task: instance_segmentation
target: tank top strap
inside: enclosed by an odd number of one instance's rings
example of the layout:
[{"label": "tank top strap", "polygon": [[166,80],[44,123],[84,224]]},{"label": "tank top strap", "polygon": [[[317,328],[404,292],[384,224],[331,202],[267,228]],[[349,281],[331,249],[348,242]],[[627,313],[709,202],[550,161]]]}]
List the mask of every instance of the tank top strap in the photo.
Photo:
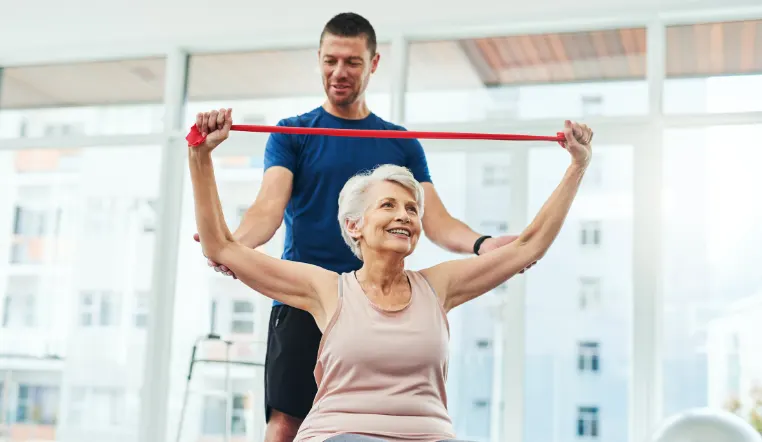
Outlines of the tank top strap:
[{"label": "tank top strap", "polygon": [[408,270],[407,273],[414,291],[420,295],[420,297],[426,300],[426,304],[431,308],[436,308],[440,313],[449,333],[449,323],[443,302],[430,283],[422,273],[418,271]]}]

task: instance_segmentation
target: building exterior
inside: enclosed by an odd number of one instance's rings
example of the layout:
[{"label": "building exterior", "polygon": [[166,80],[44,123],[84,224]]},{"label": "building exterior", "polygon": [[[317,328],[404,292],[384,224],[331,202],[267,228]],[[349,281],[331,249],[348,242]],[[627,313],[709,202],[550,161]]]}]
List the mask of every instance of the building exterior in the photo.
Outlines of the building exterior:
[{"label": "building exterior", "polygon": [[741,300],[728,307],[725,314],[712,321],[708,328],[707,348],[708,360],[708,404],[713,407],[732,409],[746,419],[753,409],[760,413],[760,404],[756,401],[762,401],[762,354],[759,350],[759,339],[762,333],[762,293]]}]

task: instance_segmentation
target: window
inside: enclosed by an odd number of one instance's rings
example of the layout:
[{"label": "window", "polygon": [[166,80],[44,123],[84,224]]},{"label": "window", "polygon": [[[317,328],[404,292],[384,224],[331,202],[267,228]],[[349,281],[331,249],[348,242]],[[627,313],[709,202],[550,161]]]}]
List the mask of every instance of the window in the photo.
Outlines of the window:
[{"label": "window", "polygon": [[599,434],[599,412],[598,407],[578,407],[577,430],[577,436],[588,438],[597,438]]},{"label": "window", "polygon": [[585,221],[581,223],[580,232],[580,244],[584,246],[599,246],[601,243],[601,223],[598,221]]},{"label": "window", "polygon": [[[599,189],[594,192],[579,192],[570,210],[564,227],[541,262],[525,273],[524,386],[524,442],[572,440],[579,420],[586,434],[591,434],[593,424],[600,439],[600,427],[592,412],[578,416],[578,406],[591,404],[606,410],[606,433],[627,435],[638,423],[630,420],[631,377],[627,370],[618,369],[632,364],[632,293],[633,167],[634,145],[608,145],[601,142],[597,148],[596,161],[606,173]],[[537,147],[529,150],[527,215],[531,217],[537,213],[560,182],[568,166],[568,158],[551,149]],[[588,253],[582,242],[601,243],[604,222],[607,230],[607,244]]]},{"label": "window", "polygon": [[5,297],[3,313],[3,327],[11,328],[12,327],[35,327],[35,295],[29,295],[9,294]]},{"label": "window", "polygon": [[759,166],[762,162],[762,151],[754,140],[762,139],[762,124],[665,129],[663,141],[664,208],[661,244],[663,255],[662,284],[664,297],[662,366],[663,374],[663,418],[688,409],[703,407],[721,408],[731,396],[747,404],[752,403],[751,383],[761,375],[756,361],[759,354],[760,319],[762,315],[762,275],[759,264],[762,260],[762,199],[758,198],[762,182]]},{"label": "window", "polygon": [[233,301],[231,328],[231,333],[242,334],[252,334],[254,331],[254,305],[252,302],[244,301]]},{"label": "window", "polygon": [[[223,53],[195,54],[190,57],[188,88],[188,103],[186,117],[187,124],[192,124],[197,112],[232,106],[236,120],[248,121],[252,124],[274,124],[283,118],[305,113],[321,105],[325,98],[318,66],[317,51],[313,48],[303,49]],[[391,110],[390,45],[378,44],[377,51],[382,55],[376,73],[371,76],[366,92],[366,99],[371,110],[382,118],[389,119]],[[225,82],[217,81],[223,76],[227,78]]]},{"label": "window", "polygon": [[135,304],[134,319],[134,327],[143,329],[147,327],[148,315],[148,292],[138,292],[134,299]]},{"label": "window", "polygon": [[596,278],[580,278],[579,282],[580,286],[579,291],[579,304],[580,310],[585,310],[594,309],[600,305],[601,299],[600,279]]},{"label": "window", "polygon": [[38,276],[13,275],[8,278],[8,283],[5,296],[3,300],[3,309],[2,326],[8,328],[30,328],[38,325],[37,315],[39,288],[40,281]]},{"label": "window", "polygon": [[[220,435],[225,433],[225,425],[226,403],[224,398],[206,396],[204,398],[202,428],[203,435]],[[232,398],[233,402],[231,421],[231,433],[234,435],[246,435],[246,413],[247,411],[245,406],[246,400],[245,396],[238,394],[234,394]]]},{"label": "window", "polygon": [[584,117],[593,116],[597,116],[602,115],[603,111],[604,97],[601,95],[584,95],[581,97],[582,103],[582,113]]},{"label": "window", "polygon": [[489,401],[487,400],[482,399],[478,399],[473,401],[474,408],[481,409],[485,408],[489,406]]},{"label": "window", "polygon": [[582,372],[586,371],[599,372],[599,343],[595,342],[580,342],[578,345],[578,370]]},{"label": "window", "polygon": [[48,136],[139,134],[163,132],[163,105],[165,60],[161,58],[142,59],[10,67],[5,68],[0,86],[0,138],[42,137]]},{"label": "window", "polygon": [[91,430],[102,430],[121,426],[125,422],[126,402],[124,389],[117,387],[107,387],[73,386],[70,395],[70,404],[67,411],[68,423],[76,428]]},{"label": "window", "polygon": [[84,327],[112,327],[118,325],[119,321],[119,296],[115,293],[107,291],[85,291],[80,296],[80,325]]},{"label": "window", "polygon": [[142,231],[144,233],[154,233],[156,230],[156,220],[157,212],[156,210],[157,200],[153,199],[140,199],[135,202],[136,205],[135,210],[139,217]]},{"label": "window", "polygon": [[508,186],[510,182],[509,177],[511,171],[510,169],[510,165],[485,165],[483,168],[483,173],[482,186],[487,187]]},{"label": "window", "polygon": [[666,114],[726,113],[762,111],[762,38],[762,20],[694,24],[671,26],[666,29],[666,77],[664,87],[663,109]]},{"label": "window", "polygon": [[53,244],[50,237],[59,235],[62,212],[60,208],[51,203],[52,188],[44,186],[20,186],[17,190],[17,201],[13,217],[13,232],[10,262],[14,264],[39,264],[48,259],[52,258]]},{"label": "window", "polygon": [[56,425],[58,419],[59,395],[59,387],[23,384],[20,384],[18,388],[18,399],[16,411],[16,422],[29,424]]},{"label": "window", "polygon": [[509,223],[505,220],[485,220],[480,223],[480,231],[485,232],[493,232],[497,235],[504,234],[508,232],[508,225]]},{"label": "window", "polygon": [[109,327],[118,325],[119,317],[118,309],[119,297],[117,294],[109,291],[87,291],[80,294],[80,325],[84,327]]},{"label": "window", "polygon": [[648,86],[645,80],[646,64],[646,33],[644,27],[568,33],[536,34],[442,41],[413,42],[409,48],[409,65],[406,82],[405,117],[409,123],[432,123],[521,120],[556,118],[579,118],[589,115],[615,116],[648,114]]}]

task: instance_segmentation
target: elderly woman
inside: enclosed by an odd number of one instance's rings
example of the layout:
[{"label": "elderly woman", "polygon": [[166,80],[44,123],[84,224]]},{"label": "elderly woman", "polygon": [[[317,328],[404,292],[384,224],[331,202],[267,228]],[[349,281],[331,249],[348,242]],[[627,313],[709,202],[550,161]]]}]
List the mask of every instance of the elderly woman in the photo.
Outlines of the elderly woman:
[{"label": "elderly woman", "polygon": [[349,180],[340,194],[338,218],[346,243],[363,262],[362,268],[353,273],[337,274],[312,265],[273,258],[235,242],[222,214],[210,152],[226,138],[232,122],[229,113],[223,128],[209,134],[203,144],[188,150],[197,225],[203,252],[208,258],[231,269],[243,283],[265,296],[311,313],[323,335],[314,374],[319,388],[312,409],[299,430],[295,441],[447,441],[456,438],[447,409],[445,385],[448,365],[449,328],[446,314],[452,309],[492,290],[542,257],[559,234],[591,157],[590,141],[592,133],[587,127],[565,122],[565,146],[572,160],[560,183],[519,239],[485,255],[445,262],[420,271],[406,270],[405,260],[415,249],[421,233],[421,219],[424,209],[423,189],[406,168],[385,165]]}]

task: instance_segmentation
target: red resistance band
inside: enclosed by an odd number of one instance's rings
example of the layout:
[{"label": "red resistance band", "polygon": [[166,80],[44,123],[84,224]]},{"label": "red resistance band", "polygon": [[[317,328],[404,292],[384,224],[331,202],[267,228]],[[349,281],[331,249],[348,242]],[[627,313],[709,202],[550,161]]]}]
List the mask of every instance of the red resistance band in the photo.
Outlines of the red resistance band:
[{"label": "red resistance band", "polygon": [[[547,141],[560,143],[565,142],[564,132],[558,132],[556,136],[547,136],[504,134],[470,133],[456,132],[433,132],[390,130],[370,130],[336,129],[301,127],[268,126],[256,125],[232,125],[231,130],[236,131],[293,134],[334,136],[372,138],[456,139],[486,140],[525,141]],[[190,146],[198,146],[206,139],[194,124],[186,138]]]}]

